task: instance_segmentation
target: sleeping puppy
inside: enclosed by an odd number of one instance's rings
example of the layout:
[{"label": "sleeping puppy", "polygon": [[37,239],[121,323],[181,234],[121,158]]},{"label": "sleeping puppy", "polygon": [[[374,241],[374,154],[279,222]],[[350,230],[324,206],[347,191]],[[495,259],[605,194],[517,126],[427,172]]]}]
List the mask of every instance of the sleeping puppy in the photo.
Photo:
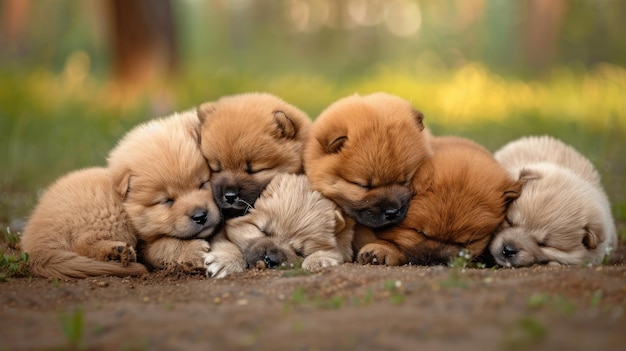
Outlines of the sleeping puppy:
[{"label": "sleeping puppy", "polygon": [[201,149],[208,162],[212,172],[211,182],[215,199],[225,218],[241,216],[252,206],[265,187],[277,173],[303,173],[302,150],[310,128],[311,122],[305,113],[275,96],[264,93],[250,93],[224,97],[215,102],[204,103],[198,107],[198,115],[202,122],[201,141]]},{"label": "sleeping puppy", "polygon": [[146,122],[134,128],[123,137],[109,155],[108,162],[113,186],[123,201],[123,205],[140,243],[140,255],[144,262],[156,268],[162,268],[176,263],[187,270],[204,269],[204,258],[211,248],[206,239],[212,235],[222,220],[219,210],[215,203],[209,182],[211,174],[208,166],[200,150],[199,137],[200,122],[194,110]]},{"label": "sleeping puppy", "polygon": [[147,273],[146,267],[136,262],[136,246],[137,240],[127,215],[124,211],[121,199],[115,192],[107,168],[90,168],[75,171],[63,176],[48,188],[43,194],[29,219],[20,241],[21,249],[29,254],[28,264],[31,272],[37,276],[66,279],[104,275],[127,276]]},{"label": "sleeping puppy", "polygon": [[458,255],[461,250],[467,250],[472,259],[480,256],[487,247],[494,233],[504,219],[508,204],[519,195],[523,183],[514,179],[496,161],[488,150],[470,140],[457,137],[431,137],[433,155],[425,160],[412,180],[416,195],[412,197],[406,218],[398,225],[374,231],[377,240],[364,246],[358,253],[357,261],[363,264],[403,265],[407,263],[420,265],[445,264]]},{"label": "sleeping puppy", "polygon": [[[422,134],[424,116],[412,107],[409,102],[399,97],[383,93],[377,93],[365,96],[355,95],[341,99],[327,107],[315,121],[305,149],[305,171],[311,182],[313,188],[339,205],[344,213],[366,228],[378,228],[399,223],[404,219],[414,192],[411,181],[418,168],[431,151]],[[355,239],[362,240],[356,234]]]},{"label": "sleeping puppy", "polygon": [[311,189],[307,177],[303,175],[283,174],[276,176],[269,184],[247,215],[226,221],[226,233],[229,239],[241,248],[247,267],[272,268],[283,266],[292,266],[303,257],[302,268],[309,271],[317,271],[325,267],[333,266],[352,261],[352,253],[353,221],[344,219],[338,207],[319,193]]},{"label": "sleeping puppy", "polygon": [[495,153],[495,158],[514,176],[526,182],[520,196],[511,204],[505,221],[491,244],[491,252],[498,264],[509,267],[526,266],[538,263],[571,264],[599,264],[617,245],[617,236],[609,202],[600,182],[600,176],[589,160],[572,148],[558,140],[548,136],[521,138],[506,145]]}]

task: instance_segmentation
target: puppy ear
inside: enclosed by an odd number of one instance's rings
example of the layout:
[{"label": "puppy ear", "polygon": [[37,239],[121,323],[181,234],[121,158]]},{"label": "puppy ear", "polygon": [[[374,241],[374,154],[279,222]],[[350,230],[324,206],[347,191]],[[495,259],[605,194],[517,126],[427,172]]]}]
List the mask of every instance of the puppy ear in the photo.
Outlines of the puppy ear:
[{"label": "puppy ear", "polygon": [[514,182],[511,186],[504,190],[503,195],[504,201],[507,206],[516,199],[520,196],[522,188],[525,182],[520,180]]},{"label": "puppy ear", "polygon": [[420,166],[411,181],[411,185],[414,195],[418,195],[422,193],[427,191],[432,188],[433,180],[433,175],[434,169],[431,162],[427,161]]},{"label": "puppy ear", "polygon": [[423,123],[424,117],[423,113],[417,110],[413,110],[412,112],[415,120],[420,131],[423,131],[424,129],[424,125]]},{"label": "puppy ear", "polygon": [[279,138],[291,139],[295,138],[298,131],[297,127],[293,120],[282,111],[277,110],[273,112],[274,121],[277,127],[272,134],[274,137]]},{"label": "puppy ear", "polygon": [[335,211],[335,233],[339,233],[346,228],[346,221],[344,217],[341,212],[342,211],[336,210]]},{"label": "puppy ear", "polygon": [[200,119],[200,124],[203,124],[207,119],[215,110],[215,104],[212,102],[207,102],[200,104],[197,108],[197,114],[199,121]]},{"label": "puppy ear", "polygon": [[347,136],[339,136],[329,141],[326,146],[326,152],[329,153],[336,153],[340,152],[343,147],[345,143],[348,139]]},{"label": "puppy ear", "polygon": [[193,140],[195,141],[197,145],[200,145],[201,141],[201,134],[199,129],[197,128],[189,128],[188,131]]},{"label": "puppy ear", "polygon": [[584,227],[585,235],[583,236],[582,243],[587,249],[591,250],[596,249],[598,243],[603,241],[604,239],[601,228],[593,228],[592,222],[588,224],[588,225]]},{"label": "puppy ear", "polygon": [[130,183],[131,173],[129,169],[125,169],[125,170],[117,174],[112,174],[111,178],[112,178],[113,187],[116,193],[124,200],[130,190]]},{"label": "puppy ear", "polygon": [[532,180],[542,179],[541,178],[541,174],[536,171],[529,169],[524,168],[520,171],[519,180],[525,182]]}]

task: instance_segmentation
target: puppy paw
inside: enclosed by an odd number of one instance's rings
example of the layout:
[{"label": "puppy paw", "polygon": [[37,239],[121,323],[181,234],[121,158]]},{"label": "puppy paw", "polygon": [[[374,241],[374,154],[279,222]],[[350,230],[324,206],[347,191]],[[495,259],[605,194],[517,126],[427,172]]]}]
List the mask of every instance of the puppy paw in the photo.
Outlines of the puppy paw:
[{"label": "puppy paw", "polygon": [[319,271],[326,267],[337,266],[341,263],[336,259],[331,257],[323,256],[319,256],[315,257],[310,255],[309,257],[305,258],[302,264],[302,268],[308,271],[315,272]]},{"label": "puppy paw", "polygon": [[121,262],[123,266],[128,266],[130,262],[136,262],[137,258],[136,252],[132,246],[127,243],[117,242],[112,245],[109,250],[106,256],[106,260],[117,261]]},{"label": "puppy paw", "polygon": [[137,260],[137,255],[134,248],[128,244],[126,244],[123,248],[119,247],[118,245],[118,252],[121,248],[120,257],[120,262],[121,262],[123,266],[128,266],[130,262],[136,262]]},{"label": "puppy paw", "polygon": [[196,239],[194,240],[186,241],[185,246],[177,262],[180,265],[187,271],[193,271],[199,269],[205,269],[205,257],[208,252],[210,252],[211,246],[207,241],[200,239]]},{"label": "puppy paw", "polygon": [[361,248],[357,256],[357,262],[363,264],[383,265],[392,266],[398,266],[406,263],[406,256],[396,248],[390,245],[385,245],[377,243],[370,243]]},{"label": "puppy paw", "polygon": [[222,278],[234,273],[243,272],[247,266],[242,255],[235,255],[230,253],[214,251],[204,254],[204,265],[206,269],[206,273],[207,277]]}]

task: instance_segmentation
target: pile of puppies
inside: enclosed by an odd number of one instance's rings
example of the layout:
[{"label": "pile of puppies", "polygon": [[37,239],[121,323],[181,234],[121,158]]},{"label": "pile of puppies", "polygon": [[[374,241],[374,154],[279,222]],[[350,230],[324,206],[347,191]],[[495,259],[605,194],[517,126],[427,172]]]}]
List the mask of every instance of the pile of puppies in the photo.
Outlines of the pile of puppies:
[{"label": "pile of puppies", "polygon": [[433,136],[424,126],[424,116],[403,99],[384,93],[343,98],[328,106],[313,123],[303,111],[270,94],[252,93],[224,97],[214,102],[203,103],[196,109],[143,123],[126,134],[109,154],[106,167],[77,170],[59,179],[47,189],[31,215],[21,239],[22,250],[28,253],[32,273],[43,277],[78,278],[100,275],[143,275],[150,270],[178,266],[188,271],[204,270],[208,276],[222,277],[251,268],[270,268],[301,263],[304,269],[314,271],[348,262],[393,265],[420,265],[445,264],[462,251],[477,260],[490,260],[507,267],[549,263],[566,264],[598,264],[617,246],[617,237],[608,199],[592,164],[572,148],[551,137],[522,138],[507,145],[493,155],[485,148],[465,138]]}]

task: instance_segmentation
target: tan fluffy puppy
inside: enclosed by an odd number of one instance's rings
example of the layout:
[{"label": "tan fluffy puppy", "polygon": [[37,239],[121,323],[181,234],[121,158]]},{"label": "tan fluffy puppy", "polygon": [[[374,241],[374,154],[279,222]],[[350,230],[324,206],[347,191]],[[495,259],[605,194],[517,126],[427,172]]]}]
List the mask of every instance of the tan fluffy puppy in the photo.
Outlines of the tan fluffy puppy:
[{"label": "tan fluffy puppy", "polygon": [[414,109],[409,102],[396,96],[383,93],[377,93],[365,96],[355,95],[341,99],[327,107],[315,121],[305,151],[305,171],[311,182],[313,188],[338,204],[347,215],[366,227],[375,228],[401,223],[407,212],[409,202],[414,192],[411,181],[418,168],[432,151],[422,135],[423,125],[423,115]]},{"label": "tan fluffy puppy", "polygon": [[513,179],[502,166],[498,164],[489,151],[471,140],[457,137],[432,137],[431,142],[434,153],[420,167],[412,182],[417,194],[412,198],[406,218],[396,226],[375,231],[377,241],[364,246],[358,254],[357,261],[363,263],[398,265],[409,263],[422,265],[445,264],[458,255],[461,250],[466,250],[471,258],[476,258],[486,249],[497,228],[503,222],[508,204],[519,195],[522,183]]},{"label": "tan fluffy puppy", "polygon": [[103,168],[90,168],[72,172],[59,179],[45,191],[29,219],[20,241],[21,249],[29,254],[29,266],[32,273],[39,276],[67,279],[104,275],[127,276],[148,273],[144,266],[136,262],[135,248],[137,241],[119,196],[115,192],[107,170]]},{"label": "tan fluffy puppy", "polygon": [[242,249],[248,267],[272,268],[284,265],[293,265],[300,257],[304,258],[301,268],[311,271],[316,271],[329,266],[333,266],[352,261],[353,220],[345,220],[339,208],[331,201],[312,189],[305,175],[282,174],[276,176],[269,184],[247,215],[226,221],[226,231],[228,238]]},{"label": "tan fluffy puppy", "polygon": [[213,173],[211,181],[216,202],[227,219],[242,215],[252,206],[265,187],[275,175],[282,173],[299,173],[303,172],[302,155],[303,145],[307,137],[311,122],[305,113],[275,96],[264,93],[250,93],[224,97],[215,102],[204,103],[198,107],[198,114],[202,121],[202,137],[201,148]]},{"label": "tan fluffy puppy", "polygon": [[598,173],[589,160],[569,146],[558,140],[548,136],[540,137],[525,137],[509,143],[495,153],[496,159],[514,176],[525,181],[521,196],[510,205],[505,222],[491,245],[491,252],[498,264],[505,266],[524,266],[540,263],[573,264],[599,264],[617,245],[617,236],[609,201],[601,185]]},{"label": "tan fluffy puppy", "polygon": [[124,208],[140,241],[140,257],[147,263],[155,267],[164,267],[171,264],[179,264],[188,269],[204,268],[204,256],[211,249],[206,239],[210,237],[222,220],[219,210],[215,203],[209,182],[211,174],[208,166],[199,148],[199,134],[200,122],[194,110],[146,122],[134,128],[125,135],[108,157],[109,166],[115,189],[123,199]]}]

